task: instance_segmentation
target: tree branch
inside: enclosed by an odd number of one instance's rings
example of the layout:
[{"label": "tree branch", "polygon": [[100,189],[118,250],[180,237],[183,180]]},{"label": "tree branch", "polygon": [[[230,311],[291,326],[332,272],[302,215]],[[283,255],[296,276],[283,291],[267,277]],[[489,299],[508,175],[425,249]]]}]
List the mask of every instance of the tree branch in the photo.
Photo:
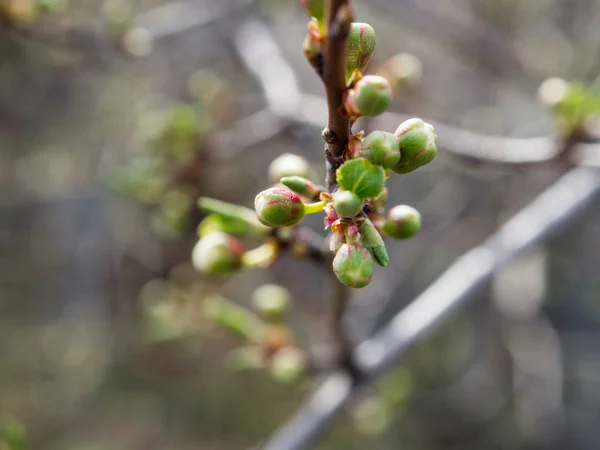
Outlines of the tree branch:
[{"label": "tree branch", "polygon": [[324,64],[323,79],[326,90],[328,117],[327,127],[323,131],[322,135],[326,143],[326,153],[328,168],[326,184],[330,192],[336,188],[336,177],[335,172],[341,164],[344,153],[351,134],[351,124],[349,118],[344,114],[342,105],[346,89],[345,75],[347,56],[346,42],[352,19],[352,12],[348,0],[329,0],[327,4],[328,18],[328,28],[324,48]]},{"label": "tree branch", "polygon": [[[491,277],[500,267],[517,257],[524,251],[542,241],[560,226],[573,219],[595,196],[600,189],[600,172],[587,168],[575,168],[563,176],[505,224],[482,244],[472,249],[460,257],[426,290],[412,303],[393,318],[390,323],[374,336],[358,346],[354,354],[354,362],[365,378],[373,378],[379,375],[442,321],[446,319],[469,299],[472,293]],[[300,450],[306,448],[320,433],[357,391],[359,385],[353,385],[350,376],[345,373],[337,373],[328,377],[312,395],[296,415],[275,434],[273,438],[264,448],[268,450]]]}]

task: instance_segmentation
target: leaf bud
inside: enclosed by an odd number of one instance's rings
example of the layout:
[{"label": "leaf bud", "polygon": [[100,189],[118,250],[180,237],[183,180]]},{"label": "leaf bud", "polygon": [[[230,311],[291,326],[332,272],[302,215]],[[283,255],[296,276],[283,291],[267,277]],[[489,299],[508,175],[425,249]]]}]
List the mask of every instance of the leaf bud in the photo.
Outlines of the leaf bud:
[{"label": "leaf bud", "polygon": [[367,67],[375,47],[376,41],[375,31],[369,24],[363,23],[352,23],[349,32],[347,40],[347,47],[348,51],[347,56],[346,80],[348,81],[352,76],[353,72],[357,70],[363,73]]},{"label": "leaf bud", "polygon": [[360,225],[360,235],[361,237],[360,242],[370,253],[373,258],[380,266],[384,267],[388,265],[389,259],[383,239],[371,221],[367,217]]},{"label": "leaf bud", "polygon": [[401,174],[405,174],[413,171],[420,167],[429,163],[434,159],[437,154],[437,135],[433,127],[429,124],[417,118],[412,118],[402,123],[397,129],[394,134],[398,140],[401,155],[400,160],[397,165],[393,168],[394,172]]},{"label": "leaf bud", "polygon": [[362,211],[363,205],[363,201],[357,194],[341,189],[335,192],[333,205],[336,212],[340,217],[347,217],[349,218],[354,217]]},{"label": "leaf bud", "polygon": [[259,193],[255,199],[255,211],[260,222],[273,228],[293,225],[301,221],[305,214],[305,207],[299,195],[286,188],[274,187]]},{"label": "leaf bud", "polygon": [[351,116],[378,116],[387,110],[391,103],[392,99],[392,92],[388,80],[380,76],[374,75],[366,75],[358,81],[354,87],[348,91],[344,104],[346,109]]},{"label": "leaf bud", "polygon": [[201,238],[194,247],[192,253],[192,263],[195,269],[204,274],[211,275],[219,275],[228,273],[233,271],[240,267],[241,262],[241,258],[245,250],[243,243],[237,239],[224,233],[219,231],[215,231]]},{"label": "leaf bud", "polygon": [[390,236],[396,239],[409,239],[419,232],[421,225],[421,217],[419,212],[415,209],[407,205],[399,205],[392,208],[388,213],[384,227],[385,232]]},{"label": "leaf bud", "polygon": [[273,284],[266,284],[257,288],[252,295],[252,306],[263,318],[274,321],[281,320],[289,310],[291,300],[291,296],[288,290],[281,286]]},{"label": "leaf bud", "polygon": [[348,286],[356,288],[361,288],[366,286],[371,282],[373,271],[373,259],[369,251],[361,245],[357,244],[343,244],[338,251],[333,261],[333,271],[340,282]]}]

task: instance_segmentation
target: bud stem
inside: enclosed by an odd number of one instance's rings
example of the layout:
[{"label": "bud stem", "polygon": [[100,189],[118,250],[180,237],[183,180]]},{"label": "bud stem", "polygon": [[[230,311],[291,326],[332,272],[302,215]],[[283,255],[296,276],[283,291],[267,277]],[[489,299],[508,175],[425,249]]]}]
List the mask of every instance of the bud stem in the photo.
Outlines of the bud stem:
[{"label": "bud stem", "polygon": [[328,202],[323,200],[323,201],[316,202],[307,204],[304,204],[305,212],[305,214],[312,214],[321,212],[327,204]]}]

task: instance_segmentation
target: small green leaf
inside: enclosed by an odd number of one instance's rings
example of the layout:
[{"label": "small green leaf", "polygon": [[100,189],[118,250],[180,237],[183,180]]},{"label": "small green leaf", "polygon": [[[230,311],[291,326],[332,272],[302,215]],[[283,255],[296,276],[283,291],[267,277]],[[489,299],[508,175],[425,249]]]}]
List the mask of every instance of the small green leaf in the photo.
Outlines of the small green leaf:
[{"label": "small green leaf", "polygon": [[361,198],[364,199],[376,197],[382,192],[385,182],[385,172],[383,168],[379,166],[375,166],[365,159],[359,158],[345,162],[336,172],[338,183],[342,189],[353,192]]}]

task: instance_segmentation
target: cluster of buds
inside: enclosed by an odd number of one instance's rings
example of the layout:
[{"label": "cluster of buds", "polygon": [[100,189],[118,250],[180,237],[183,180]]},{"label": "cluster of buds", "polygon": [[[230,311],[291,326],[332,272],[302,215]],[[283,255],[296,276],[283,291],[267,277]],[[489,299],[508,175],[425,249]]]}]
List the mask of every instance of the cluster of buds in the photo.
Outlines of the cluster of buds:
[{"label": "cluster of buds", "polygon": [[419,119],[409,119],[401,124],[395,133],[376,131],[364,137],[362,132],[354,136],[350,141],[346,155],[347,160],[336,171],[339,188],[332,194],[324,194],[323,198],[331,200],[324,208],[326,212],[325,223],[326,228],[331,227],[330,248],[335,254],[333,269],[340,282],[352,287],[359,288],[368,285],[372,278],[374,263],[386,267],[389,261],[383,237],[388,236],[395,239],[409,239],[419,232],[421,221],[419,212],[406,204],[393,207],[385,214],[384,208],[387,197],[385,183],[391,173],[406,174],[432,161],[437,152],[437,137],[432,127]]},{"label": "cluster of buds", "polygon": [[23,25],[31,23],[41,15],[48,13],[54,12],[62,8],[63,4],[60,0],[5,0],[0,3],[0,14],[4,20],[11,24],[18,25]]},{"label": "cluster of buds", "polygon": [[[395,239],[409,239],[419,232],[421,221],[418,211],[407,205],[393,206],[386,214],[385,205],[387,198],[386,180],[394,173],[402,175],[409,173],[431,162],[437,154],[437,136],[432,126],[414,117],[401,123],[394,132],[375,131],[365,136],[362,131],[350,137],[343,155],[343,161],[336,171],[337,185],[333,192],[328,192],[311,180],[311,171],[308,162],[296,155],[284,154],[273,161],[269,168],[269,176],[272,186],[255,196],[254,213],[245,208],[210,199],[200,199],[199,206],[209,215],[199,227],[200,239],[194,250],[192,259],[195,267],[204,274],[219,275],[244,267],[267,267],[277,258],[281,242],[275,238],[283,233],[269,230],[297,227],[306,215],[324,212],[325,229],[331,229],[329,249],[333,252],[332,269],[340,283],[356,288],[367,286],[371,281],[375,264],[385,267],[390,262],[383,237],[388,236]],[[377,115],[383,113],[391,103],[391,90],[389,81],[381,76],[363,75],[375,46],[375,34],[372,27],[363,23],[351,23],[348,36],[347,89],[344,101],[345,112],[351,120],[363,115]],[[323,2],[305,0],[302,4],[311,18],[309,37],[310,41],[320,43],[323,38]],[[231,234],[251,234],[263,236],[264,242],[260,247],[247,251],[241,241]]]},{"label": "cluster of buds", "polygon": [[[340,282],[357,289],[369,284],[373,274],[374,263],[386,267],[389,261],[383,237],[388,236],[397,239],[409,239],[419,231],[421,219],[418,211],[406,205],[399,205],[390,209],[386,217],[384,208],[387,197],[386,181],[391,173],[406,174],[432,161],[437,152],[437,137],[432,127],[419,119],[410,119],[400,124],[395,133],[376,131],[366,136],[361,132],[352,137],[345,155],[346,160],[337,170],[336,174],[339,187],[333,193],[329,193],[302,175],[308,173],[306,165],[298,156],[284,155],[273,162],[270,171],[271,175],[284,175],[276,185],[259,193],[255,200],[255,212],[259,222],[271,228],[292,227],[300,223],[305,215],[325,211],[325,228],[331,228],[330,249],[334,253],[333,270]],[[288,162],[285,172],[272,169],[280,167],[283,160]]]},{"label": "cluster of buds", "polygon": [[239,371],[266,369],[274,380],[287,384],[296,382],[306,373],[308,362],[306,354],[296,346],[294,335],[287,323],[291,301],[291,296],[288,290],[279,285],[267,284],[257,288],[252,295],[252,310],[238,305],[220,296],[211,297],[205,301],[205,314],[217,324],[244,340],[244,345],[230,352],[227,359],[230,367],[234,370]]}]

